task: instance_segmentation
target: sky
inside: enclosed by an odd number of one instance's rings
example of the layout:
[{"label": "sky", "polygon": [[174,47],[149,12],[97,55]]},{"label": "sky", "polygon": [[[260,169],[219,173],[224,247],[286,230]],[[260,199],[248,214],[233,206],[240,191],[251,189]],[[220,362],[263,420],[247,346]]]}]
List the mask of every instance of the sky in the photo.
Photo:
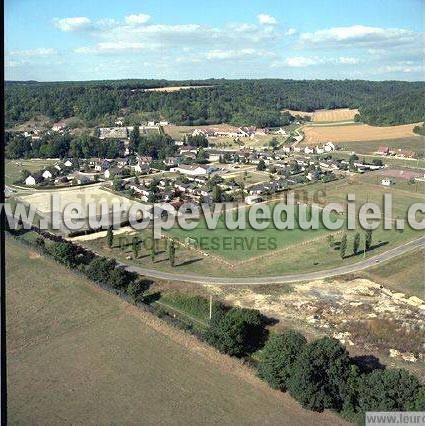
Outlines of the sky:
[{"label": "sky", "polygon": [[115,1],[93,0],[5,0],[5,80],[29,80],[48,81],[147,78],[180,80],[189,79],[222,78],[355,79],[424,81],[424,36],[425,0],[213,0],[148,0],[144,1],[128,0]]}]

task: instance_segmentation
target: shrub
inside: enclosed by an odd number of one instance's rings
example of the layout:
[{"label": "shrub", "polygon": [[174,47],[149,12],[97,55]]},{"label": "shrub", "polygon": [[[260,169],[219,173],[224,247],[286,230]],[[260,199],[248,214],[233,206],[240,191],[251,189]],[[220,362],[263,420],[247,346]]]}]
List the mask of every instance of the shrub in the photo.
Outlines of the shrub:
[{"label": "shrub", "polygon": [[86,269],[86,276],[93,281],[100,283],[106,283],[109,281],[109,277],[112,272],[115,268],[116,264],[115,260],[102,257],[98,257],[93,259],[90,263]]},{"label": "shrub", "polygon": [[387,370],[375,370],[368,374],[362,375],[358,383],[358,409],[361,413],[368,411],[399,411],[424,410],[424,391],[418,379],[406,370],[402,369],[389,369]]},{"label": "shrub", "polygon": [[78,264],[77,257],[77,250],[75,246],[71,243],[67,242],[54,242],[49,248],[49,253],[53,256],[56,261],[65,265],[69,267],[73,267]]},{"label": "shrub", "polygon": [[349,376],[350,362],[348,354],[345,348],[338,340],[327,337],[320,339],[307,344],[294,364],[293,372],[288,382],[288,389],[291,395],[306,408],[317,411],[322,411],[327,408],[341,409],[343,404],[343,396],[347,391],[347,387],[346,382]]},{"label": "shrub", "polygon": [[220,309],[215,311],[211,321],[209,329],[205,332],[204,336],[207,342],[214,346],[220,351],[232,356],[242,357],[257,350],[265,340],[266,332],[263,318],[258,310],[254,310],[235,307],[227,311]]},{"label": "shrub", "polygon": [[293,370],[294,364],[307,341],[303,335],[293,330],[290,330],[284,333],[273,335],[266,343],[261,354],[260,360],[257,371],[259,377],[266,381],[273,389],[286,389],[288,381]]}]

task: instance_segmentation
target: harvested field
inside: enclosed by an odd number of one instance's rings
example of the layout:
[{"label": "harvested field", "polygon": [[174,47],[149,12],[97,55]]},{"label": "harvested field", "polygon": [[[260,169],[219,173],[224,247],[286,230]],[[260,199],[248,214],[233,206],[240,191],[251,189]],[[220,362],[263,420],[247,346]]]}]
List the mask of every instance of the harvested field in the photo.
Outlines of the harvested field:
[{"label": "harvested field", "polygon": [[361,125],[331,126],[321,127],[312,127],[306,126],[303,130],[305,134],[305,143],[310,144],[318,144],[330,141],[338,143],[343,142],[350,142],[380,140],[399,138],[406,138],[414,136],[413,129],[416,124],[410,124],[398,126],[378,127],[363,124]]},{"label": "harvested field", "polygon": [[272,390],[249,370],[234,359],[224,356],[190,336],[167,325],[152,315],[145,313],[91,284],[85,279],[44,257],[35,258],[29,249],[8,238],[6,255],[7,297],[8,424],[168,424],[282,424],[282,420],[291,425],[339,425],[347,424],[332,413],[315,413],[304,410],[287,395]]},{"label": "harvested field", "polygon": [[345,121],[354,120],[355,115],[358,114],[358,109],[340,108],[342,109],[324,110],[317,110],[313,113],[312,118],[312,122],[332,122]]}]

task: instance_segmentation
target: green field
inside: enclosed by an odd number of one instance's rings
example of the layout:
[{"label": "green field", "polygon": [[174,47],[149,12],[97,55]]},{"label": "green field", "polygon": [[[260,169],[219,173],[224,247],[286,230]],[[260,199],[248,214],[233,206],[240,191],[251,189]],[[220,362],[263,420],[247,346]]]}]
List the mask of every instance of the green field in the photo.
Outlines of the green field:
[{"label": "green field", "polygon": [[367,161],[373,161],[373,159],[381,159],[385,165],[396,167],[408,168],[419,169],[425,169],[425,160],[421,159],[397,158],[390,156],[383,156],[364,153],[353,148],[349,147],[345,147],[348,151],[336,151],[332,152],[332,158],[337,159],[342,159],[349,160],[352,151],[356,152],[361,155],[361,160],[365,159]]},{"label": "green field", "polygon": [[149,314],[144,314],[116,297],[89,284],[86,280],[48,259],[44,258],[13,240],[8,239],[6,256],[7,294],[8,419],[10,424],[57,424],[61,423],[82,424],[216,424],[220,423],[245,424],[281,424],[283,419],[290,424],[343,424],[341,420],[329,413],[319,414],[303,410],[287,396],[271,390],[235,362],[164,324]]},{"label": "green field", "polygon": [[365,272],[365,276],[394,290],[405,293],[410,296],[413,295],[425,300],[425,289],[424,285],[425,277],[425,250],[419,250],[407,253],[396,258],[390,261],[369,269]]},{"label": "green field", "polygon": [[[321,223],[319,229],[305,231],[301,229],[295,223],[295,229],[278,230],[272,220],[266,229],[262,230],[257,230],[252,228],[249,223],[249,208],[242,213],[245,217],[246,229],[241,229],[229,230],[226,226],[224,215],[221,215],[215,229],[208,229],[207,224],[204,218],[199,221],[196,228],[189,231],[183,229],[177,225],[168,231],[169,235],[183,242],[188,237],[197,241],[196,246],[202,250],[221,257],[231,262],[236,262],[245,260],[249,258],[259,256],[263,254],[267,251],[271,252],[275,251],[329,234],[330,232]],[[295,217],[299,217],[295,208]],[[268,207],[273,211],[273,205]],[[285,214],[281,219],[285,220]]]},{"label": "green field", "polygon": [[410,137],[391,139],[376,140],[366,141],[362,141],[342,142],[338,144],[345,149],[348,150],[364,154],[373,153],[377,151],[380,146],[388,146],[391,150],[402,149],[409,150],[414,152],[425,153],[425,137],[417,136],[412,136]]},{"label": "green field", "polygon": [[12,184],[21,179],[23,185],[22,172],[23,170],[27,170],[30,172],[34,172],[45,169],[46,167],[54,165],[58,161],[53,159],[26,159],[22,160],[5,160],[5,184]]}]

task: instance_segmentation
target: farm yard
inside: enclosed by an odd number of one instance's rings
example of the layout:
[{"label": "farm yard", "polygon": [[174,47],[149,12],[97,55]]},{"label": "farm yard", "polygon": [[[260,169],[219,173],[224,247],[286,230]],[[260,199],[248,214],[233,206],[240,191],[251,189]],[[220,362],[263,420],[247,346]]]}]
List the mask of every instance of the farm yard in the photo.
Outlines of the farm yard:
[{"label": "farm yard", "polygon": [[[413,128],[418,124],[410,124],[397,126],[381,127],[370,126],[365,124],[358,125],[333,126],[323,126],[317,127],[309,126],[305,126],[303,130],[305,134],[305,139],[303,142],[309,145],[316,144],[325,143],[332,140],[334,143],[372,141],[384,141],[387,139],[397,139],[413,137],[421,138],[413,133]],[[404,147],[408,150],[408,145]]]},{"label": "farm yard", "polygon": [[7,291],[8,421],[13,424],[36,423],[138,423],[142,412],[144,422],[150,424],[194,424],[207,417],[212,423],[265,422],[278,425],[283,417],[292,424],[299,425],[321,424],[325,425],[346,424],[332,413],[315,413],[304,410],[288,396],[271,389],[240,364],[159,320],[93,285],[67,269],[8,238],[6,255]]}]

